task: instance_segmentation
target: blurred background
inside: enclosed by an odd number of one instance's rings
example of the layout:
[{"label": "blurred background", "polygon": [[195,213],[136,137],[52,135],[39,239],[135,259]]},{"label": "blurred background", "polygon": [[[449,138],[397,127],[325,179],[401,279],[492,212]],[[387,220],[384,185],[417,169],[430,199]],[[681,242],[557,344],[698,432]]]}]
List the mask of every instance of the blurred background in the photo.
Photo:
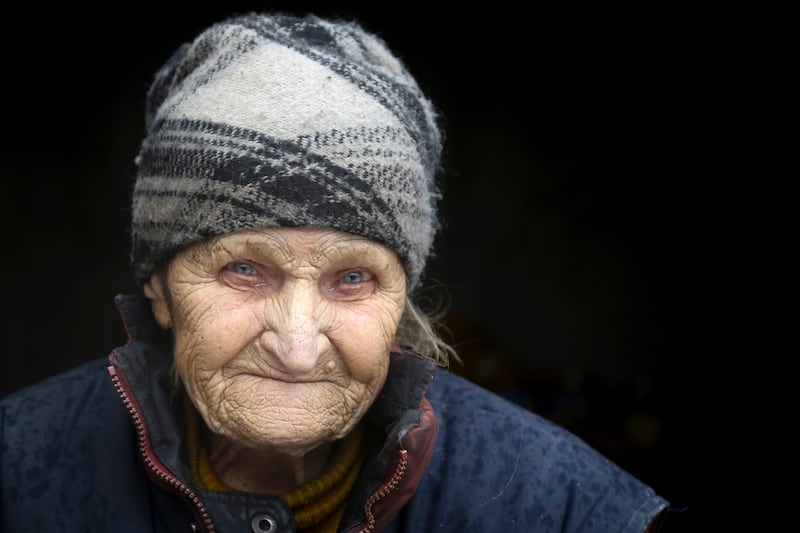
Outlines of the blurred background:
[{"label": "blurred background", "polygon": [[439,109],[446,134],[443,227],[428,272],[424,301],[447,308],[444,336],[456,345],[463,360],[451,369],[570,429],[678,505],[688,505],[691,517],[742,522],[756,508],[760,525],[781,524],[785,493],[772,487],[771,476],[795,465],[787,405],[795,382],[795,359],[789,357],[788,332],[795,328],[793,255],[797,242],[793,228],[795,164],[779,163],[789,146],[791,123],[781,102],[789,75],[777,59],[789,37],[779,29],[781,17],[728,12],[525,10],[486,6],[435,11],[433,6],[297,2],[228,2],[223,6],[120,4],[95,11],[14,6],[3,35],[3,274],[5,293],[3,395],[108,352],[126,339],[111,299],[116,293],[134,290],[127,268],[129,199],[147,84],[171,51],[210,23],[236,11],[273,9],[354,19],[384,38],[405,62]]}]

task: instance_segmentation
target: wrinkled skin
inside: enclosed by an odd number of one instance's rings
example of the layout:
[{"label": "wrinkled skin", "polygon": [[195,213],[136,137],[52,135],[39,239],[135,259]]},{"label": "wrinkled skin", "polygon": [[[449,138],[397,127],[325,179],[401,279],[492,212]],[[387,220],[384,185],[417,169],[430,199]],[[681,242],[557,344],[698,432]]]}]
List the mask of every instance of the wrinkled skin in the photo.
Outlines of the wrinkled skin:
[{"label": "wrinkled skin", "polygon": [[173,332],[175,343],[175,366],[189,396],[209,430],[207,440],[212,467],[222,480],[242,490],[284,491],[315,477],[325,465],[332,442],[345,436],[356,426],[383,386],[388,370],[388,354],[404,307],[406,283],[402,262],[392,250],[369,239],[329,229],[311,228],[272,228],[235,232],[188,247],[175,256],[164,273],[155,273],[144,288],[160,326]]}]

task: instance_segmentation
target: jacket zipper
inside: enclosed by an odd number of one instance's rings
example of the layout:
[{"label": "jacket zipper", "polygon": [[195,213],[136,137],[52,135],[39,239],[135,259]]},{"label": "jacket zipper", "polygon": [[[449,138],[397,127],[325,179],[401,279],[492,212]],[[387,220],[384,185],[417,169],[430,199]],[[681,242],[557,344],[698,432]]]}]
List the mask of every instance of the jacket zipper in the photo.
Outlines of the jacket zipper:
[{"label": "jacket zipper", "polygon": [[373,505],[384,498],[396,489],[405,473],[408,462],[408,451],[402,448],[399,452],[399,458],[397,466],[389,480],[374,493],[370,497],[367,501],[364,507],[365,515],[367,519],[367,524],[366,528],[360,530],[359,533],[366,533],[374,530],[376,522],[372,510]]},{"label": "jacket zipper", "polygon": [[133,421],[138,437],[139,448],[145,464],[148,469],[161,482],[187,496],[200,516],[203,526],[208,533],[214,533],[215,529],[207,510],[194,491],[165,469],[149,447],[149,441],[144,420],[136,404],[130,398],[127,384],[123,382],[114,365],[109,365],[108,370],[115,388],[121,398]]}]

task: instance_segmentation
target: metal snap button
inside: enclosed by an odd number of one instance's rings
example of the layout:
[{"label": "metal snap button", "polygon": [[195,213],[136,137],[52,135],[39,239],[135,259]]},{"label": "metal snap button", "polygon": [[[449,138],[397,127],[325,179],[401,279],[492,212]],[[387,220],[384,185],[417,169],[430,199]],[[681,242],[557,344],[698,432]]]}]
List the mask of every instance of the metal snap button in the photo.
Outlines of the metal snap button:
[{"label": "metal snap button", "polygon": [[263,513],[258,513],[253,516],[251,520],[251,528],[254,533],[273,533],[277,532],[277,522],[270,515]]}]

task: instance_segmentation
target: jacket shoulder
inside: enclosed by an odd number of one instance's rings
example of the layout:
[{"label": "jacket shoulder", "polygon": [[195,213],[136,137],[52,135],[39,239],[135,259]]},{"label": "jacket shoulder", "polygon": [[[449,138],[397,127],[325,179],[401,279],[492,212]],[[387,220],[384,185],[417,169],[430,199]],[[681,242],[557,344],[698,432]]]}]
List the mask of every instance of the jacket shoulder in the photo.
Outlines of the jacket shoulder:
[{"label": "jacket shoulder", "polygon": [[136,438],[130,419],[106,369],[108,360],[98,359],[14,392],[0,401],[0,531],[44,530],[55,515],[61,524],[71,524],[75,531],[89,531],[112,520],[123,508],[135,509],[147,495],[145,479],[136,460]]},{"label": "jacket shoulder", "polygon": [[[4,461],[29,463],[37,454],[73,448],[79,443],[98,436],[103,428],[111,428],[110,419],[116,418],[112,414],[124,409],[116,394],[111,380],[105,369],[108,363],[105,359],[97,359],[14,392],[0,401],[0,436],[3,446],[2,452]],[[38,460],[44,460],[41,454]]]},{"label": "jacket shoulder", "polygon": [[439,419],[440,429],[436,450],[407,517],[415,522],[409,530],[443,529],[448,530],[479,528],[486,530],[603,531],[643,532],[650,521],[668,504],[646,485],[605,457],[575,435],[558,425],[494,393],[450,372],[438,371],[432,380],[427,395]]}]

